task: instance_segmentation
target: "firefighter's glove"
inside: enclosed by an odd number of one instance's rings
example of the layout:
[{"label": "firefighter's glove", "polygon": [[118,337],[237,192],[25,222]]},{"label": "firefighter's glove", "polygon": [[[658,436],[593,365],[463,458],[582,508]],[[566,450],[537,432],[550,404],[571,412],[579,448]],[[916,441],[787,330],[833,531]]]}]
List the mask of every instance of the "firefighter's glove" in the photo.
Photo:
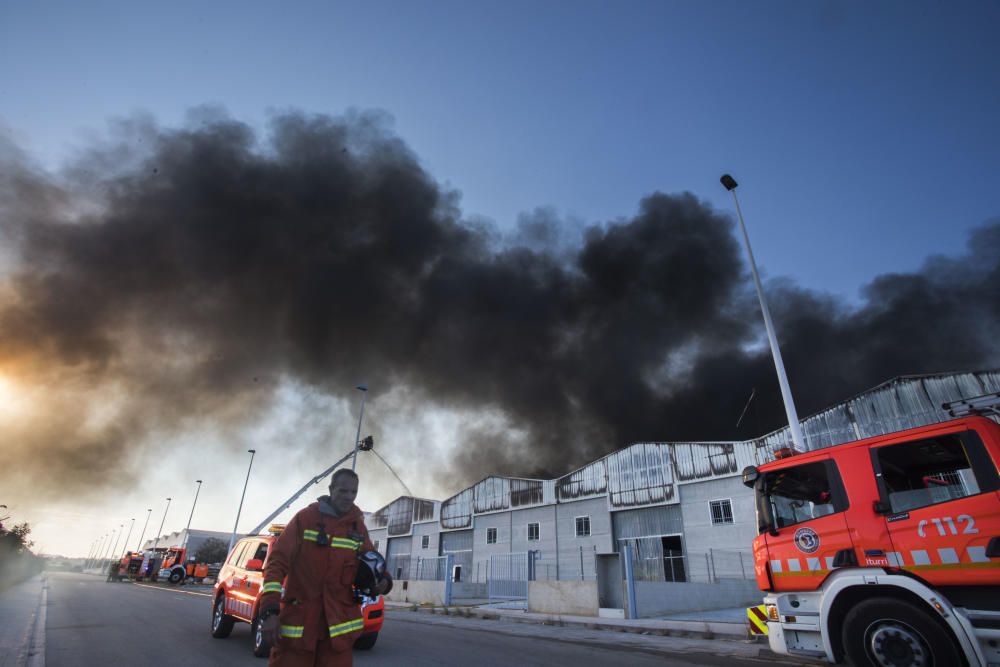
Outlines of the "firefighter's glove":
[{"label": "firefighter's glove", "polygon": [[261,631],[263,639],[272,646],[277,646],[280,635],[280,621],[278,615],[274,614],[267,617],[261,623]]}]

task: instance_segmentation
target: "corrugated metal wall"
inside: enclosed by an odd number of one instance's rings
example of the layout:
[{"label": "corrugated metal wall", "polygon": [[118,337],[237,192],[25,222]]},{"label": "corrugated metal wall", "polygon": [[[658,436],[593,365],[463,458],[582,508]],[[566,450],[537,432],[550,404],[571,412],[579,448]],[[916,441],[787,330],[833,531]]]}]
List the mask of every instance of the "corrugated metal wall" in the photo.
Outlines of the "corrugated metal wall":
[{"label": "corrugated metal wall", "polygon": [[557,480],[556,488],[557,492],[557,500],[562,501],[579,499],[604,495],[607,490],[607,469],[604,458],[567,475]]},{"label": "corrugated metal wall", "polygon": [[669,462],[670,452],[670,445],[645,443],[633,445],[606,457],[610,503],[612,507],[632,507],[667,502],[676,502],[672,467]]},{"label": "corrugated metal wall", "polygon": [[[872,437],[900,430],[946,421],[952,417],[940,406],[944,403],[1000,391],[1000,371],[985,371],[981,372],[898,378],[802,421],[803,434],[810,449],[823,448],[862,438]],[[760,463],[770,460],[775,449],[792,445],[789,429],[785,427],[752,441],[758,451],[757,458]]]},{"label": "corrugated metal wall", "polygon": [[476,514],[481,513],[509,509],[510,505],[510,480],[498,477],[491,477],[481,481],[474,486],[474,502],[473,507]]},{"label": "corrugated metal wall", "polygon": [[442,502],[440,520],[442,529],[451,529],[472,527],[472,515],[474,487],[470,487]]},{"label": "corrugated metal wall", "polygon": [[620,539],[629,538],[650,537],[683,533],[683,521],[680,507],[676,505],[662,506],[612,512],[612,525],[614,544],[618,545]]}]

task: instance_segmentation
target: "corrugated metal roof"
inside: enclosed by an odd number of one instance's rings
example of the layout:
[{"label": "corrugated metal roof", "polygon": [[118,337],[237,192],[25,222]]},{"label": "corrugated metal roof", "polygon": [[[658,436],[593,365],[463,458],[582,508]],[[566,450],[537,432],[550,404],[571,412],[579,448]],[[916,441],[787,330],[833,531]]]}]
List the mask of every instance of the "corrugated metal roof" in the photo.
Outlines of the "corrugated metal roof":
[{"label": "corrugated metal roof", "polygon": [[[637,443],[612,453],[554,480],[556,503],[607,495],[612,509],[677,503],[676,486],[709,479],[737,475],[748,465],[758,465],[771,459],[776,449],[792,445],[789,430],[785,427],[755,439],[730,442]],[[944,403],[1000,391],[1000,369],[965,373],[949,373],[897,377],[800,421],[809,448],[823,448],[862,438],[949,420],[950,416],[940,405]],[[441,523],[443,529],[467,528],[472,525],[473,514],[507,510],[513,506],[549,502],[541,493],[544,481],[502,477],[489,477],[442,502]],[[518,502],[512,503],[512,493]]]},{"label": "corrugated metal roof", "polygon": [[[857,395],[838,405],[811,416],[801,421],[803,435],[809,449],[819,449],[859,439],[950,420],[951,416],[941,407],[943,403],[1000,391],[1000,370],[987,370],[973,372],[906,376],[895,378]],[[775,449],[793,444],[787,426],[752,441],[758,449],[758,457],[763,461],[771,458]]]}]

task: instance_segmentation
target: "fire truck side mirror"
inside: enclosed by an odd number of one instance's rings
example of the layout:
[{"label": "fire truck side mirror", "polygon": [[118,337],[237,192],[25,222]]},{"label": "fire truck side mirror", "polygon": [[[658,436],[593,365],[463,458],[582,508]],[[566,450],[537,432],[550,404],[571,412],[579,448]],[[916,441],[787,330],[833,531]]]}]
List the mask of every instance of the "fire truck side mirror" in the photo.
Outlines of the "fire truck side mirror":
[{"label": "fire truck side mirror", "polygon": [[877,500],[873,502],[873,511],[877,514],[883,515],[891,512],[891,508],[888,504],[881,500]]},{"label": "fire truck side mirror", "polygon": [[759,470],[754,466],[747,466],[742,472],[742,483],[749,488],[753,488],[759,476]]}]

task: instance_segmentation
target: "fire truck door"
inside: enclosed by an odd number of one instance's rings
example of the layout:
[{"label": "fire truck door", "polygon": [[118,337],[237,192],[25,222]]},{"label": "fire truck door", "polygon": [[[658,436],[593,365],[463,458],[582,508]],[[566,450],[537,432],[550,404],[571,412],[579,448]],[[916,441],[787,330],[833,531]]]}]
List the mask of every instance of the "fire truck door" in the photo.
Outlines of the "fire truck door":
[{"label": "fire truck door", "polygon": [[966,430],[907,442],[890,444],[872,449],[872,462],[878,483],[880,499],[893,550],[885,555],[889,567],[900,567],[937,586],[968,586],[997,585],[1000,581],[1000,555],[988,556],[988,545],[994,537],[1000,543],[1000,501],[997,468],[976,431]]},{"label": "fire truck door", "polygon": [[844,513],[848,503],[838,468],[834,460],[827,459],[769,471],[765,483],[774,518],[777,535],[771,534],[766,535],[770,570],[776,591],[817,589],[833,568],[838,552],[852,552],[853,547]]}]

